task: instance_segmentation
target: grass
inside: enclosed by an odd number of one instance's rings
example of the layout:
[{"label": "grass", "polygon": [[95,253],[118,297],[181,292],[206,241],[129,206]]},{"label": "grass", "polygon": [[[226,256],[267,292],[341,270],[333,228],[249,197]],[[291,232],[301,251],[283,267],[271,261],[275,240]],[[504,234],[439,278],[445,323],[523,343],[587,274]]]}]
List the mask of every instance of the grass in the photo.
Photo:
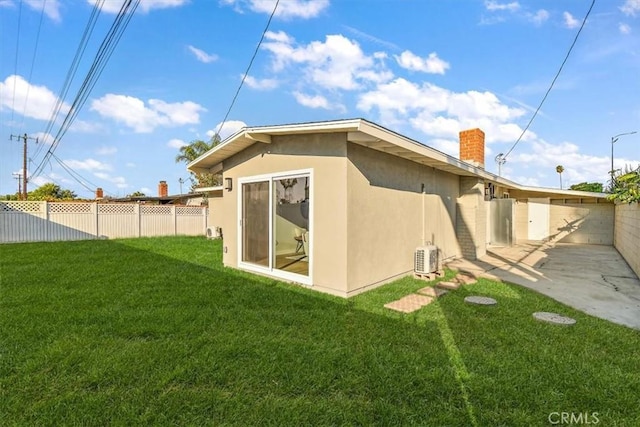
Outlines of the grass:
[{"label": "grass", "polygon": [[[640,332],[580,313],[521,287],[482,280],[479,284],[463,288],[414,313],[401,315],[382,306],[426,285],[409,277],[348,300],[221,267],[221,243],[200,238],[165,238],[0,245],[0,425],[453,425],[549,425],[549,414],[564,412],[595,416],[602,426],[640,426],[637,398],[640,393]],[[537,322],[531,316],[534,311],[555,311],[579,320],[573,327],[559,327]],[[494,297],[500,302],[495,308],[465,305],[463,297],[472,293]]]}]

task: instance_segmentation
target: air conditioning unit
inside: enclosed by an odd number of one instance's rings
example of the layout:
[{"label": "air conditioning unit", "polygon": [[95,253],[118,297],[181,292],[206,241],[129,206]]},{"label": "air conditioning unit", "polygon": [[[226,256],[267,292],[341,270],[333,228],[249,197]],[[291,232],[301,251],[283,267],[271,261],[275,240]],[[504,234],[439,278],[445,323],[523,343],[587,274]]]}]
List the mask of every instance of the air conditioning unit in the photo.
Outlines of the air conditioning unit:
[{"label": "air conditioning unit", "polygon": [[436,246],[431,245],[429,246],[417,247],[414,258],[414,272],[421,274],[426,274],[434,272],[438,270],[438,250]]},{"label": "air conditioning unit", "polygon": [[209,239],[217,239],[222,237],[222,231],[221,227],[207,227],[206,232],[206,237]]}]

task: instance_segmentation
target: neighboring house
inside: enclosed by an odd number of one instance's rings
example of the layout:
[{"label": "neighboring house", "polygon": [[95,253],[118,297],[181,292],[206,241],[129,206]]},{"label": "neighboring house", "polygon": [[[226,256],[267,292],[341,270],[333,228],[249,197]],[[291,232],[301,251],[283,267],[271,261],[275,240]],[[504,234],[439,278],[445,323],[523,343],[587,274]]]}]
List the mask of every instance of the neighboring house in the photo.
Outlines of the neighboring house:
[{"label": "neighboring house", "polygon": [[223,265],[308,285],[317,290],[345,297],[351,296],[411,273],[414,268],[414,253],[417,247],[432,244],[438,247],[441,261],[463,256],[472,259],[485,255],[487,244],[510,244],[519,240],[554,240],[612,245],[614,207],[603,194],[522,186],[484,170],[484,134],[479,128],[460,132],[460,160],[363,119],[323,122],[244,128],[188,165],[192,172],[223,172],[223,189],[215,187],[209,197],[210,225],[223,229]]},{"label": "neighboring house", "polygon": [[101,200],[105,200],[111,203],[140,203],[156,205],[176,205],[199,206],[206,204],[204,192],[195,191],[191,193],[170,195],[168,193],[168,184],[164,181],[160,181],[158,185],[158,196],[130,196],[119,198],[114,198],[104,199],[102,189],[99,188],[96,193],[96,199]]}]

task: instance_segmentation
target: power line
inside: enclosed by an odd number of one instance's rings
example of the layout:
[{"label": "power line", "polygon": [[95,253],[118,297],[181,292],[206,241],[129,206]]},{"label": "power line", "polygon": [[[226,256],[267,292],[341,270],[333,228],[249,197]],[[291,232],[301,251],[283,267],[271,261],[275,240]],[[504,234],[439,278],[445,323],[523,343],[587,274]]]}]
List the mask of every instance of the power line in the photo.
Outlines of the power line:
[{"label": "power line", "polygon": [[[73,179],[77,182],[83,187],[90,192],[93,193],[99,186],[85,178],[72,168],[63,161],[53,154],[51,156],[69,175]],[[109,192],[104,191],[109,195],[114,195]],[[91,185],[92,187],[87,186]]]},{"label": "power line", "polygon": [[270,26],[270,24],[275,14],[279,4],[280,0],[277,0],[275,4],[271,14],[263,31],[252,57],[244,74],[242,78],[239,86],[225,115],[223,120],[215,133],[219,135],[219,134],[227,120],[230,113],[235,103],[241,89],[247,77],[261,45]]},{"label": "power line", "polygon": [[[48,135],[52,128],[66,98],[71,84],[74,78],[81,60],[83,56],[92,33],[94,29],[102,7],[104,0],[95,3],[77,49],[64,81],[63,85],[57,97],[56,103],[53,107],[46,127],[43,134]],[[35,152],[34,157],[37,157],[43,146],[40,146]]]},{"label": "power line", "polygon": [[506,157],[510,154],[520,141],[534,120],[546,99],[552,89],[571,53],[576,43],[581,32],[584,27],[589,16],[595,4],[595,0],[593,0],[572,43],[558,71],[552,81],[542,100],[538,106],[530,120],[524,130],[510,149],[503,157],[502,155],[502,161],[506,161]]},{"label": "power line", "polygon": [[92,64],[69,110],[52,143],[35,172],[36,175],[41,171],[43,166],[56,149],[59,144],[61,139],[77,116],[105,67],[129,23],[141,0],[125,0],[118,13],[107,34],[103,40],[95,56]]},{"label": "power line", "polygon": [[20,127],[21,130],[24,125],[25,119],[27,106],[33,73],[35,63],[38,49],[40,35],[43,21],[46,3],[46,0],[44,0],[42,6],[38,28],[36,38],[31,64],[28,80],[27,91],[25,97],[22,116],[22,121]]},{"label": "power line", "polygon": [[15,107],[15,97],[16,93],[18,60],[19,47],[20,35],[21,22],[22,6],[22,0],[19,4],[18,15],[18,22],[16,42],[16,46],[14,64],[14,78],[12,102],[11,113],[11,117],[10,122],[13,123]]}]

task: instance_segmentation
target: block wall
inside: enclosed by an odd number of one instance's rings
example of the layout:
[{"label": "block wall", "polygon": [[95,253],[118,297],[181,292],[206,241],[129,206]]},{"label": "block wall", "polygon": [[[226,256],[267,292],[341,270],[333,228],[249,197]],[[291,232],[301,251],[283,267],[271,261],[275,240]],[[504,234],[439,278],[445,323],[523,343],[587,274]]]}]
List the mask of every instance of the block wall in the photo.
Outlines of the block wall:
[{"label": "block wall", "polygon": [[640,277],[640,204],[635,203],[631,204],[620,204],[615,206],[614,233],[614,245],[637,275]]},{"label": "block wall", "polygon": [[551,240],[563,243],[571,243],[592,244],[613,245],[614,220],[614,205],[610,203],[560,204],[555,204],[553,200],[550,206],[549,235]]},{"label": "block wall", "polygon": [[473,177],[460,177],[460,195],[457,200],[456,221],[456,233],[463,257],[474,260],[486,254],[487,234],[486,236],[487,211],[484,199],[484,181]]}]

